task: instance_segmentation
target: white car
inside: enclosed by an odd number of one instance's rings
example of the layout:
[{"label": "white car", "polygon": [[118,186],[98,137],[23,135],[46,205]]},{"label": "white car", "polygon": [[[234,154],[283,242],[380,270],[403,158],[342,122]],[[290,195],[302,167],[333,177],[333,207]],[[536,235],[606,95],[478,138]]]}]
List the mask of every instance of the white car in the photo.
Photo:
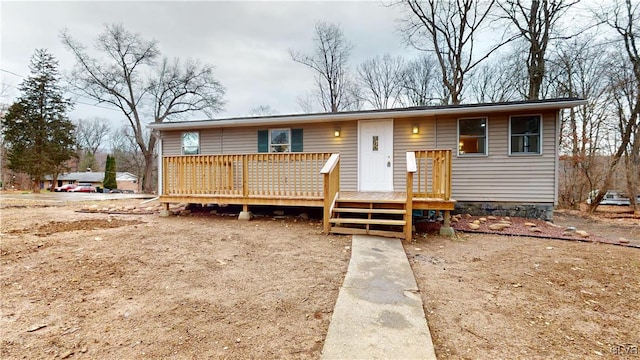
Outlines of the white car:
[{"label": "white car", "polygon": [[[620,192],[612,190],[608,190],[603,199],[600,203],[600,205],[609,205],[630,206],[630,199]],[[592,198],[593,200],[596,196],[599,190],[595,190],[589,193],[589,197],[587,200],[587,204],[591,204]],[[640,201],[640,195],[639,198]]]}]

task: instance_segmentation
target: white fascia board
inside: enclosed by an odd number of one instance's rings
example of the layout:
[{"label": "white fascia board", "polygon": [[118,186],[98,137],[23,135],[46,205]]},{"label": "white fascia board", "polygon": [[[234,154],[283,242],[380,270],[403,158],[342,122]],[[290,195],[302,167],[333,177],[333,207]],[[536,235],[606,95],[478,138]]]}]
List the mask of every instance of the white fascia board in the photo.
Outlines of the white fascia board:
[{"label": "white fascia board", "polygon": [[184,130],[229,127],[271,126],[306,123],[339,122],[345,121],[402,118],[422,116],[453,115],[480,113],[484,114],[508,111],[528,111],[554,109],[564,109],[587,104],[587,100],[568,100],[564,101],[558,101],[534,103],[520,103],[496,105],[466,106],[443,108],[408,110],[395,110],[347,113],[333,113],[305,115],[295,115],[254,118],[239,118],[215,120],[204,120],[196,121],[153,123],[146,126],[152,129],[169,130]]}]

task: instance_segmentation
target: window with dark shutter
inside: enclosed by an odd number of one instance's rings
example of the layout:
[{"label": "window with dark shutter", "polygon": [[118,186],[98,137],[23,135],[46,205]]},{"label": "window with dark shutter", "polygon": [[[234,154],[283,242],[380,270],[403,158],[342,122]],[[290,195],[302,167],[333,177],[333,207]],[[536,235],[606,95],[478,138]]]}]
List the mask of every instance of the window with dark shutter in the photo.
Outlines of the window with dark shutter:
[{"label": "window with dark shutter", "polygon": [[303,152],[303,129],[270,129],[268,130],[258,130],[258,152],[262,153],[263,152]]},{"label": "window with dark shutter", "polygon": [[259,130],[257,134],[258,138],[258,152],[260,153],[269,152],[269,131],[267,130]]}]

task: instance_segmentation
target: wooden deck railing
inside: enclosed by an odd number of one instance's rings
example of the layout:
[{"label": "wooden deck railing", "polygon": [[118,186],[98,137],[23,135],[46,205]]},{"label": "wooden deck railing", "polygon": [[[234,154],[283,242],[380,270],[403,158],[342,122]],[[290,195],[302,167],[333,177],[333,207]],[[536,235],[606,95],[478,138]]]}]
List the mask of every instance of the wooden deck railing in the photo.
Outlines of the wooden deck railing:
[{"label": "wooden deck railing", "polygon": [[326,163],[320,172],[323,177],[324,196],[323,219],[323,225],[325,233],[329,233],[330,229],[330,219],[337,196],[338,198],[340,187],[340,158],[339,154],[333,154]]},{"label": "wooden deck railing", "polygon": [[413,185],[412,188],[414,198],[434,198],[446,200],[451,200],[451,150],[422,150],[413,152],[415,155],[415,163],[416,167],[415,172],[412,176]]},{"label": "wooden deck railing", "polygon": [[219,155],[167,156],[163,158],[163,195],[208,195],[224,197],[324,198],[323,176],[320,171],[330,157],[331,153],[266,153],[265,154]]}]

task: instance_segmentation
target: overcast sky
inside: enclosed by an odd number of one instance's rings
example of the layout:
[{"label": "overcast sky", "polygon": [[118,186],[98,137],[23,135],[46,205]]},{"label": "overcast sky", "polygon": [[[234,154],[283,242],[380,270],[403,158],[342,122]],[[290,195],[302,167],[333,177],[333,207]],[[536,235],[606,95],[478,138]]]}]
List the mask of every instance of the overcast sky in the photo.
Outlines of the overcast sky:
[{"label": "overcast sky", "polygon": [[[29,74],[28,63],[36,48],[46,48],[58,59],[61,72],[68,72],[75,62],[60,40],[60,30],[67,28],[73,37],[86,45],[91,45],[104,28],[104,24],[122,23],[127,30],[140,33],[144,38],[157,40],[164,56],[195,59],[215,65],[217,78],[226,88],[226,109],[215,117],[246,116],[251,109],[262,105],[269,106],[280,114],[297,113],[302,111],[296,99],[314,88],[314,73],[303,65],[293,62],[289,54],[289,49],[311,52],[313,45],[314,27],[317,21],[326,21],[340,25],[346,37],[354,46],[350,61],[352,69],[367,58],[388,53],[412,58],[417,52],[405,46],[397,29],[397,21],[401,16],[400,8],[384,6],[390,1],[318,2],[297,1],[285,2],[150,1],[60,2],[8,2],[3,0],[0,4],[1,24],[1,51],[0,74],[2,82],[9,85],[11,99],[19,94],[15,88],[23,79],[15,74],[25,76]],[[124,119],[119,112],[77,103],[75,110],[70,115],[72,119],[102,117],[117,120]],[[81,102],[94,104],[88,98],[79,98]]]}]

